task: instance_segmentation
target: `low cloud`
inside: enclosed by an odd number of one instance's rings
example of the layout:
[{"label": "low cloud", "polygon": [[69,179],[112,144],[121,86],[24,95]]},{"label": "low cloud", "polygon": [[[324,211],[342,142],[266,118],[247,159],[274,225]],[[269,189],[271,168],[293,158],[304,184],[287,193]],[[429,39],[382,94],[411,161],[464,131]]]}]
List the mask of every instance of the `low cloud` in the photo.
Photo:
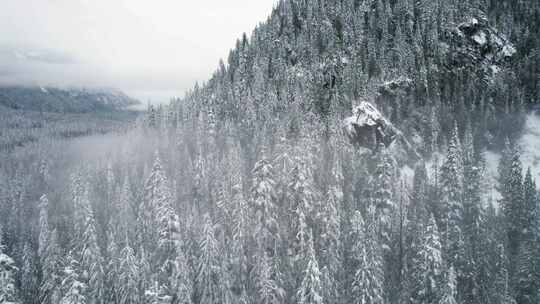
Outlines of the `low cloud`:
[{"label": "low cloud", "polygon": [[3,0],[0,12],[0,85],[89,86],[113,86],[128,92],[144,92],[145,98],[153,94],[163,101],[163,96],[172,92],[180,94],[193,86],[194,82],[206,80],[217,66],[219,59],[227,57],[227,53],[244,31],[250,32],[261,20],[265,20],[276,0],[232,0],[225,3],[215,0],[203,0],[195,2],[163,0],[158,3],[142,0],[54,0],[49,1],[35,0]]}]

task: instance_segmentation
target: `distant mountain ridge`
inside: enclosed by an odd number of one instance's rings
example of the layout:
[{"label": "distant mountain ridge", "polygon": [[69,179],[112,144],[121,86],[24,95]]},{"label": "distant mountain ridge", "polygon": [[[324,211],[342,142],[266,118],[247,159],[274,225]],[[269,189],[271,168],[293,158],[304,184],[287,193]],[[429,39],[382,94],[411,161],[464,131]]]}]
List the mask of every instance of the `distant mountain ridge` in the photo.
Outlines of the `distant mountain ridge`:
[{"label": "distant mountain ridge", "polygon": [[29,111],[36,111],[60,113],[78,113],[103,112],[123,110],[131,106],[139,104],[139,101],[130,97],[121,91],[114,89],[88,89],[72,88],[68,89],[45,87],[33,87],[11,86],[9,87],[0,87],[0,105],[13,109]]}]

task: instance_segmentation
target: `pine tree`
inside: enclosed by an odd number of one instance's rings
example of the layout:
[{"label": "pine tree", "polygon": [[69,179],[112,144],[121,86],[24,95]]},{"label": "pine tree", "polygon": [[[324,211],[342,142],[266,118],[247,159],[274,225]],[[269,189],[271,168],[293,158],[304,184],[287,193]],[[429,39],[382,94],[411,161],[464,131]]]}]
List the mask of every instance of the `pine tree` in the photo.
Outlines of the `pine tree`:
[{"label": "pine tree", "polygon": [[441,304],[457,304],[456,298],[457,296],[457,284],[455,271],[453,267],[454,266],[450,267],[446,273],[445,277],[444,284],[442,287],[442,294],[441,298],[438,303]]},{"label": "pine tree", "polygon": [[19,293],[16,286],[15,281],[16,275],[18,270],[13,259],[4,253],[3,232],[2,226],[0,224],[0,303],[7,303],[20,304],[19,298]]},{"label": "pine tree", "polygon": [[24,244],[22,261],[21,274],[21,294],[23,299],[25,303],[33,303],[37,297],[38,291],[38,286],[37,277],[38,273],[37,268],[35,262],[36,260],[35,255],[29,243]]},{"label": "pine tree", "polygon": [[524,215],[522,219],[523,223],[523,239],[527,242],[533,242],[535,241],[537,226],[538,206],[538,197],[536,187],[536,183],[532,177],[531,168],[528,168],[524,181],[523,187],[524,195]]},{"label": "pine tree", "polygon": [[176,247],[176,257],[174,261],[174,265],[170,279],[171,283],[170,284],[173,295],[172,303],[185,304],[192,304],[193,289],[193,285],[191,277],[191,273],[186,256],[182,247],[182,242],[177,240]]},{"label": "pine tree", "polygon": [[458,276],[461,276],[462,270],[465,262],[464,241],[462,228],[463,226],[463,186],[464,176],[462,152],[457,126],[455,125],[448,147],[448,152],[444,163],[441,169],[440,183],[441,189],[441,201],[444,212],[442,216],[442,229],[444,233],[443,243],[445,247],[449,262],[457,267],[458,271]]},{"label": "pine tree", "polygon": [[[139,207],[138,217],[140,234],[141,240],[137,240],[146,247],[144,248],[150,253],[154,253],[158,246],[158,241],[160,238],[160,228],[167,224],[166,214],[168,206],[171,204],[171,194],[168,183],[167,178],[163,169],[159,155],[156,152],[156,155],[150,175],[145,183],[144,196]],[[158,208],[161,213],[158,218]],[[161,223],[161,220],[166,221]]]},{"label": "pine tree", "polygon": [[278,211],[275,200],[276,199],[274,174],[272,166],[263,154],[263,158],[256,163],[252,172],[253,176],[253,186],[251,191],[252,195],[252,206],[256,225],[255,236],[262,246],[268,246],[272,253],[277,250],[277,244],[280,239],[279,228],[279,224],[277,219]]},{"label": "pine tree", "polygon": [[376,162],[376,168],[374,174],[373,193],[373,202],[377,213],[376,217],[380,223],[379,232],[384,243],[384,247],[386,250],[390,249],[392,222],[393,216],[396,209],[396,204],[394,200],[393,189],[396,177],[394,162],[383,143],[380,143],[378,149],[378,154]]},{"label": "pine tree", "polygon": [[220,270],[219,255],[220,254],[219,250],[218,243],[215,237],[215,228],[211,218],[208,214],[204,214],[202,234],[199,244],[201,254],[199,258],[197,273],[197,279],[200,302],[209,304],[220,303],[221,300],[219,294],[220,288],[218,284],[220,284],[219,275]]},{"label": "pine tree", "polygon": [[[159,238],[158,241],[158,247],[156,251],[156,264],[160,271],[160,283],[166,285],[175,268],[175,263],[174,259],[176,252],[176,244],[180,237],[180,226],[179,219],[173,207],[169,193],[162,194],[162,197],[167,199],[160,200],[156,211]],[[168,191],[168,189],[164,187],[163,191]]]},{"label": "pine tree", "polygon": [[442,249],[439,232],[434,217],[430,216],[429,220],[422,235],[422,241],[419,250],[413,258],[413,285],[412,299],[413,303],[435,303],[439,298],[440,284],[443,264],[442,255]]},{"label": "pine tree", "polygon": [[459,286],[466,299],[459,299],[473,302],[477,302],[481,300],[482,268],[482,243],[487,241],[483,239],[484,219],[484,200],[482,196],[485,167],[483,156],[479,154],[479,159],[475,158],[472,134],[469,127],[466,132],[464,144],[464,165],[463,224],[462,233],[464,237],[465,256],[464,265],[462,265],[462,276],[463,280]]},{"label": "pine tree", "polygon": [[522,167],[519,152],[514,148],[512,155],[507,177],[503,185],[502,199],[501,203],[503,212],[505,217],[507,240],[507,250],[510,263],[510,267],[509,269],[511,277],[513,277],[515,265],[516,265],[516,258],[522,237],[523,225],[523,215],[525,211],[523,197],[523,186]]},{"label": "pine tree", "polygon": [[295,251],[296,256],[296,260],[301,259],[305,254],[307,249],[308,233],[308,225],[312,220],[311,215],[315,207],[317,196],[314,189],[309,172],[307,172],[307,165],[304,160],[296,159],[297,164],[293,170],[292,175],[291,182],[289,186],[289,193],[291,205],[291,209],[293,216],[291,220],[292,225],[291,230],[295,238],[294,238],[292,247]]},{"label": "pine tree", "polygon": [[402,297],[407,298],[411,297],[417,283],[414,277],[417,265],[417,255],[423,247],[423,241],[424,231],[429,219],[428,205],[430,192],[427,172],[425,164],[419,164],[415,169],[413,180],[413,186],[411,194],[409,206],[407,208],[406,231],[405,244],[405,263],[403,271],[405,275],[403,283]]},{"label": "pine tree", "polygon": [[72,257],[68,256],[66,260],[68,261],[68,265],[64,268],[62,281],[61,286],[62,292],[63,290],[63,295],[59,303],[62,304],[84,304],[89,303],[85,295],[87,291],[88,286],[81,281],[77,270],[79,266],[76,260]]},{"label": "pine tree", "polygon": [[[39,299],[40,303],[49,304],[47,303],[53,304],[58,302],[60,298],[60,291],[62,275],[62,262],[61,251],[58,244],[58,239],[56,230],[49,233],[45,245],[46,246],[40,245],[40,247],[41,283],[39,290]],[[40,236],[46,233],[40,231]],[[49,225],[40,225],[44,227]]]},{"label": "pine tree", "polygon": [[166,292],[165,288],[162,286],[156,281],[154,283],[150,285],[150,288],[145,291],[144,299],[144,303],[153,304],[168,304],[171,302],[171,298]]},{"label": "pine tree", "polygon": [[304,276],[299,289],[297,293],[298,303],[301,304],[320,304],[324,303],[322,295],[323,289],[322,291],[321,274],[318,264],[313,244],[313,235],[314,234],[310,233],[310,237],[308,242],[307,257],[307,264],[306,268],[304,272]]},{"label": "pine tree", "polygon": [[245,199],[243,195],[242,186],[239,184],[233,187],[233,197],[232,201],[233,207],[233,221],[234,225],[232,230],[232,242],[231,249],[233,257],[233,271],[235,274],[236,281],[235,283],[236,287],[240,292],[240,294],[245,294],[249,279],[248,276],[248,266],[247,245],[250,235],[251,219],[250,219],[248,202]]},{"label": "pine tree", "polygon": [[276,269],[266,251],[267,250],[259,249],[256,261],[256,274],[255,283],[257,291],[257,303],[266,304],[278,304],[282,303],[285,296],[284,290],[280,287],[279,283],[276,279]]},{"label": "pine tree", "polygon": [[140,302],[139,291],[139,282],[141,274],[138,261],[133,250],[130,245],[128,239],[126,241],[125,247],[121,250],[119,259],[118,280],[118,296],[117,300],[119,304],[125,304],[138,303]]},{"label": "pine tree", "polygon": [[39,203],[39,225],[38,248],[38,255],[42,263],[45,256],[45,253],[50,240],[50,234],[48,214],[49,203],[47,195],[41,195]]},{"label": "pine tree", "polygon": [[[105,277],[106,283],[105,287],[106,291],[106,297],[109,301],[114,303],[118,302],[119,282],[119,250],[117,245],[114,231],[109,232],[108,240],[109,242],[107,248],[107,264],[104,270],[106,273]],[[112,226],[109,230],[113,230]]]},{"label": "pine tree", "polygon": [[104,285],[104,279],[103,258],[97,240],[97,233],[94,215],[89,199],[88,188],[85,188],[83,195],[79,200],[79,212],[83,218],[83,222],[76,223],[76,227],[81,227],[75,230],[81,231],[80,238],[76,240],[75,248],[78,252],[77,258],[79,262],[79,266],[81,271],[80,275],[80,279],[86,284],[88,293],[86,299],[90,304],[101,303],[104,299],[105,286]]},{"label": "pine tree", "polygon": [[538,229],[536,220],[537,202],[536,184],[532,178],[530,167],[525,177],[523,188],[524,188],[524,210],[520,219],[522,225],[520,246],[518,255],[516,259],[516,274],[513,280],[516,285],[516,297],[517,303],[531,304],[538,302],[540,296],[539,291],[540,285],[537,280],[538,279],[537,272],[539,267],[536,263],[538,258],[534,255],[538,240],[535,233]]},{"label": "pine tree", "polygon": [[341,297],[342,289],[340,286],[341,266],[342,261],[341,250],[342,246],[341,239],[341,221],[338,202],[342,193],[338,189],[333,188],[328,191],[326,203],[323,204],[320,223],[322,232],[320,238],[320,259],[324,281],[323,296],[327,303],[333,303]]},{"label": "pine tree", "polygon": [[514,153],[514,148],[510,142],[508,138],[505,139],[504,148],[501,154],[501,158],[498,165],[498,189],[501,194],[501,196],[505,197],[507,196],[505,186],[507,180],[508,180],[510,172],[510,167],[512,162],[512,158]]},{"label": "pine tree", "polygon": [[352,294],[351,303],[366,304],[379,304],[384,303],[383,276],[381,253],[376,240],[376,233],[373,222],[366,226],[360,212],[356,211],[351,220],[351,231],[350,240],[352,244],[351,256],[354,260],[355,266],[352,283]]}]

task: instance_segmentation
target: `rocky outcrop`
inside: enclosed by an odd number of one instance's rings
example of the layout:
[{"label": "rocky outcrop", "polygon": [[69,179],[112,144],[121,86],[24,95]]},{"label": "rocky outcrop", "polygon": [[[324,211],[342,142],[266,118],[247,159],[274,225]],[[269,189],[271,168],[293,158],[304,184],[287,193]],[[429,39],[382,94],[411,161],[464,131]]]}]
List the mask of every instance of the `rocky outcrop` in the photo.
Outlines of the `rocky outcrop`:
[{"label": "rocky outcrop", "polygon": [[486,17],[471,17],[466,21],[451,29],[446,33],[441,44],[442,49],[447,58],[446,67],[449,72],[461,69],[470,69],[478,71],[486,80],[498,73],[503,66],[509,62],[516,52],[516,50],[511,42],[505,36],[496,29],[490,26]]},{"label": "rocky outcrop", "polygon": [[353,109],[353,115],[345,119],[344,124],[344,130],[349,139],[354,145],[369,149],[373,151],[381,144],[388,148],[396,151],[395,155],[400,154],[409,160],[417,160],[419,156],[415,148],[407,139],[399,129],[398,129],[388,120],[384,116],[374,105],[367,101],[363,101]]}]

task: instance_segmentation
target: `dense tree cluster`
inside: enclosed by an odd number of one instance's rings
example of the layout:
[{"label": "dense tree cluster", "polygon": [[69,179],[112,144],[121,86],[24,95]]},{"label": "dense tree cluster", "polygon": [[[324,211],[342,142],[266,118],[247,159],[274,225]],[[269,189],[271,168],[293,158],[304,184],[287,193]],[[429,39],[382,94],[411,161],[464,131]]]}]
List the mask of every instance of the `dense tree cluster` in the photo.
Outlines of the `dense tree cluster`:
[{"label": "dense tree cluster", "polygon": [[[0,296],[18,303],[411,303],[537,303],[539,294],[540,207],[535,182],[530,172],[524,173],[517,147],[508,142],[500,163],[500,200],[493,200],[486,194],[483,153],[472,153],[475,143],[460,137],[458,128],[450,134],[447,152],[440,155],[442,161],[418,162],[412,181],[383,145],[374,153],[357,149],[345,141],[318,142],[311,136],[300,136],[298,144],[281,137],[276,145],[265,139],[253,165],[243,155],[241,144],[233,138],[222,138],[219,130],[206,123],[195,123],[195,134],[191,120],[172,129],[136,129],[135,146],[147,144],[146,137],[156,138],[148,149],[156,150],[133,157],[121,146],[113,158],[95,160],[65,168],[46,158],[56,149],[33,151],[43,159],[16,166],[2,166],[2,212],[3,226],[0,266],[2,282]],[[331,150],[330,154],[319,153],[325,148]],[[51,175],[61,177],[60,181],[51,180]]]},{"label": "dense tree cluster", "polygon": [[[226,65],[222,63],[210,81],[167,106],[150,107],[143,125],[134,128],[103,157],[85,157],[83,161],[65,159],[64,142],[41,143],[1,155],[0,179],[0,303],[90,304],[113,303],[205,304],[230,303],[372,304],[395,303],[423,303],[534,304],[540,302],[540,207],[535,181],[530,171],[524,172],[516,140],[527,103],[538,97],[537,82],[531,83],[538,60],[538,3],[534,1],[505,1],[313,0],[281,0],[268,20],[257,28],[252,37],[239,40]],[[481,61],[463,65],[454,61],[452,29],[471,18],[487,18],[516,44],[515,64],[502,63],[493,75],[486,75]],[[341,121],[359,98],[372,102],[417,146],[422,158],[404,161],[392,146],[358,147],[341,133]],[[491,196],[486,181],[485,150],[502,148],[496,196]]]}]

